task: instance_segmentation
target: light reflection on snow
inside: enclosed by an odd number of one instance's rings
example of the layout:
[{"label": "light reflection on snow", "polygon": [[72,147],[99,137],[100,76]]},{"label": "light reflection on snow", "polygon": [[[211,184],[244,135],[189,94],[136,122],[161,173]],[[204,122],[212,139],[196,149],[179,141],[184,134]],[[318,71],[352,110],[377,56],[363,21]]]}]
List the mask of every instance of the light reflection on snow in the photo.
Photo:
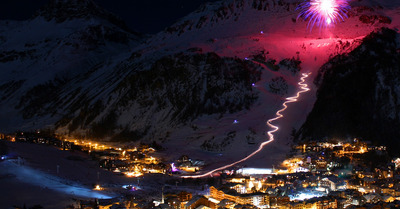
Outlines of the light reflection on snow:
[{"label": "light reflection on snow", "polygon": [[290,199],[290,201],[299,200],[297,201],[302,201],[316,197],[320,197],[328,195],[327,194],[323,192],[313,191],[302,191],[304,192],[300,192],[295,195],[289,195]]},{"label": "light reflection on snow", "polygon": [[238,174],[247,175],[258,175],[263,174],[261,175],[270,174],[274,174],[273,171],[273,169],[269,168],[242,168],[238,170],[237,171]]},{"label": "light reflection on snow", "polygon": [[14,174],[19,181],[30,184],[53,190],[64,193],[79,197],[86,198],[109,199],[113,197],[101,193],[100,192],[94,191],[81,185],[75,183],[67,182],[64,180],[55,176],[50,175],[38,170],[22,165],[18,165],[11,162],[7,161],[0,164],[0,168],[1,172],[0,173],[5,172],[9,172]]}]

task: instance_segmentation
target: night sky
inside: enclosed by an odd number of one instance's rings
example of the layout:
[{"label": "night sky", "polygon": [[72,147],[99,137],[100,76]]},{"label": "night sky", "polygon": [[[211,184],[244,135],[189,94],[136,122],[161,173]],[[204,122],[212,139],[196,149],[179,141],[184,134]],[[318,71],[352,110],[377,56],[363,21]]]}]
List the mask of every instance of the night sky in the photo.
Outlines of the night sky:
[{"label": "night sky", "polygon": [[[122,18],[132,30],[144,33],[156,33],[171,25],[182,17],[195,10],[202,4],[206,2],[211,2],[216,0],[139,0],[118,0],[114,1],[106,0],[94,0],[97,4],[111,12]],[[35,11],[49,1],[47,0],[0,0],[0,19],[6,19],[21,20],[28,19],[33,15]]]}]

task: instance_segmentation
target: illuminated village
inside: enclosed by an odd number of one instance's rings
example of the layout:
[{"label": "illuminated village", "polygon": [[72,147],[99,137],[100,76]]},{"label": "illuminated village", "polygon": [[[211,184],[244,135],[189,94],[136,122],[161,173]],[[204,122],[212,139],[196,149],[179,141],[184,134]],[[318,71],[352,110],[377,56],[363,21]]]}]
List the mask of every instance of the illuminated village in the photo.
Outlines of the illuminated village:
[{"label": "illuminated village", "polygon": [[[25,4],[16,2],[17,10],[28,10],[29,5],[42,6],[29,18],[0,17],[0,209],[60,209],[290,209],[383,209],[400,208],[400,130],[400,0],[261,0],[127,1],[112,2],[105,0],[51,0],[47,3],[24,0]],[[152,32],[137,30],[124,21],[150,28]],[[119,16],[108,9],[124,10],[126,15]],[[3,2],[3,14],[10,6]]]},{"label": "illuminated village", "polygon": [[[133,198],[136,192],[140,192],[140,187],[137,183],[123,186],[129,193],[120,193],[126,195],[122,199],[87,201],[78,201],[82,208],[138,208],[231,208],[274,208],[295,209],[306,208],[310,209],[329,208],[399,208],[400,192],[400,158],[390,159],[384,146],[375,146],[363,141],[356,139],[344,141],[337,140],[303,143],[294,147],[290,155],[282,164],[273,168],[249,168],[237,166],[217,172],[208,178],[202,179],[181,179],[182,175],[201,173],[206,162],[200,160],[194,161],[187,156],[183,156],[174,162],[165,162],[153,156],[159,151],[149,145],[142,145],[130,148],[121,148],[103,145],[97,143],[78,140],[59,140],[55,138],[40,137],[35,133],[21,133],[13,136],[2,135],[2,141],[9,143],[35,143],[54,147],[65,152],[77,151],[85,153],[98,162],[99,166],[117,176],[122,174],[129,178],[138,179],[142,176],[157,174],[166,176],[168,182],[175,182],[181,185],[202,184],[202,190],[196,189],[185,190],[186,186],[173,188],[168,191],[164,188],[148,202],[148,199]],[[93,190],[103,191],[110,190],[104,185],[94,185]],[[2,155],[2,160],[10,160],[6,155]]]}]

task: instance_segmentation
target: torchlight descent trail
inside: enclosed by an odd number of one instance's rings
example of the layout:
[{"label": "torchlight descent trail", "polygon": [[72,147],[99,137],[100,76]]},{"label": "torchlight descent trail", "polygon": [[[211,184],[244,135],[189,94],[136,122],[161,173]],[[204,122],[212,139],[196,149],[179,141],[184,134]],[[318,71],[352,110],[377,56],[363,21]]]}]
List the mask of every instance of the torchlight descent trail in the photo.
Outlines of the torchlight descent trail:
[{"label": "torchlight descent trail", "polygon": [[273,133],[277,132],[280,128],[277,126],[272,124],[272,122],[277,120],[283,117],[282,112],[286,110],[288,108],[287,104],[292,103],[297,101],[300,96],[300,94],[304,93],[310,90],[311,89],[307,86],[309,85],[305,83],[305,79],[312,73],[302,73],[302,77],[300,78],[300,82],[298,82],[300,89],[297,93],[296,96],[288,97],[284,100],[287,100],[282,104],[283,108],[282,108],[276,112],[276,117],[269,119],[266,124],[271,128],[273,129],[267,132],[267,133],[269,137],[269,140],[264,142],[260,144],[259,148],[244,158],[230,164],[217,168],[206,173],[200,175],[186,176],[180,176],[183,178],[202,178],[208,176],[217,171],[219,171],[230,167],[247,160],[261,151],[264,147],[266,145],[274,141],[274,137]]}]

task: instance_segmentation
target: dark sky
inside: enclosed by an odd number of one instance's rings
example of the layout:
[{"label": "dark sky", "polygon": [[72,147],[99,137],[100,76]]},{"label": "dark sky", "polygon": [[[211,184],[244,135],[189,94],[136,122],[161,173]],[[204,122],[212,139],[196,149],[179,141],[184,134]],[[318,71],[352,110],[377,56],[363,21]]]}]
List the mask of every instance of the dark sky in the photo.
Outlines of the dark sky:
[{"label": "dark sky", "polygon": [[[169,26],[184,16],[198,8],[202,4],[206,2],[215,1],[217,0],[94,0],[97,4],[111,12],[122,18],[132,30],[145,33],[155,33],[160,31]],[[40,8],[44,4],[48,2],[48,0],[0,0],[0,19],[5,19],[22,20],[30,18],[36,10]]]}]

